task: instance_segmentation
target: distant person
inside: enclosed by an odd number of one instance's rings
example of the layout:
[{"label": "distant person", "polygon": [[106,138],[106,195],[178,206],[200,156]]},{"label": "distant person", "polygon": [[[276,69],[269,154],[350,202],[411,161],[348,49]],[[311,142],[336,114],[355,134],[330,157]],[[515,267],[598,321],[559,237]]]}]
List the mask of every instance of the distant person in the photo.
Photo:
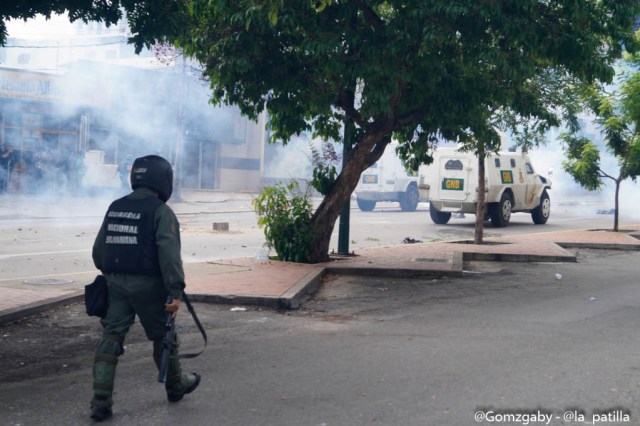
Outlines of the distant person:
[{"label": "distant person", "polygon": [[49,157],[48,151],[41,147],[39,147],[36,151],[33,157],[35,167],[33,176],[32,189],[38,192],[43,190],[43,184],[46,184],[46,177],[50,166],[49,163],[50,158]]},{"label": "distant person", "polygon": [[73,195],[78,195],[81,193],[82,181],[87,169],[84,159],[84,152],[75,153],[74,151],[69,157],[65,166],[65,168],[67,179],[67,190]]},{"label": "distant person", "polygon": [[0,148],[0,193],[6,192],[8,188],[10,167],[11,167],[11,159],[10,154],[12,153],[8,150],[4,144]]},{"label": "distant person", "polygon": [[121,187],[123,190],[127,190],[130,188],[129,179],[130,174],[132,165],[133,157],[131,154],[128,154],[123,161],[118,164],[117,170],[121,183]]},{"label": "distant person", "polygon": [[[106,276],[109,304],[106,316],[102,321],[103,335],[96,348],[93,372],[93,397],[91,403],[91,419],[102,421],[112,416],[112,398],[117,359],[124,353],[123,344],[127,333],[137,315],[149,340],[153,341],[153,358],[159,370],[161,365],[167,311],[177,314],[185,285],[180,249],[179,223],[173,211],[166,203],[172,194],[173,186],[173,172],[170,164],[162,157],[150,155],[135,160],[132,167],[130,181],[134,192],[113,202],[109,207],[100,230],[94,243],[92,256],[96,267]],[[169,402],[177,402],[197,388],[201,379],[198,373],[183,374],[178,356],[177,334],[173,343],[165,387]],[[168,296],[173,298],[168,304]]]}]

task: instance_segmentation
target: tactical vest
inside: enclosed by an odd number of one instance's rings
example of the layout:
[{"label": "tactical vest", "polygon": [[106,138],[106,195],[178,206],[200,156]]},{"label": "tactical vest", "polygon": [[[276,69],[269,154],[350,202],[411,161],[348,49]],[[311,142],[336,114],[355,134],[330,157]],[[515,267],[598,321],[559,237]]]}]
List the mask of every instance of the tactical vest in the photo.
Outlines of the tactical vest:
[{"label": "tactical vest", "polygon": [[113,202],[108,209],[105,220],[105,246],[104,273],[114,273],[156,275],[160,273],[158,254],[155,235],[155,212],[163,202],[156,198],[147,198],[140,200],[136,200],[123,197]]}]

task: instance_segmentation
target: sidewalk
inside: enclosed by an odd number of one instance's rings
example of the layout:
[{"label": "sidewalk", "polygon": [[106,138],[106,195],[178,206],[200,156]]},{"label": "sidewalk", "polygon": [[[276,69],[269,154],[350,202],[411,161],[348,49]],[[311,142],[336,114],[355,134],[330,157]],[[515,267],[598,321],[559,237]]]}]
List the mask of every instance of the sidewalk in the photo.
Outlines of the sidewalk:
[{"label": "sidewalk", "polygon": [[[298,264],[274,261],[263,261],[246,258],[223,260],[199,263],[188,263],[184,265],[188,284],[186,289],[193,301],[242,305],[255,305],[275,308],[296,309],[304,299],[316,291],[326,273],[354,274],[399,277],[462,276],[464,261],[498,261],[575,262],[576,258],[566,248],[590,248],[640,251],[640,225],[625,226],[625,232],[614,233],[606,230],[582,230],[529,234],[497,238],[487,238],[484,245],[475,245],[468,241],[456,241],[406,244],[362,249],[356,256],[334,257],[331,262],[320,264]],[[37,289],[3,288],[0,300],[0,324],[59,305],[82,300],[84,284],[92,280],[94,276],[84,274],[73,277],[75,283],[59,286],[41,286]]]}]

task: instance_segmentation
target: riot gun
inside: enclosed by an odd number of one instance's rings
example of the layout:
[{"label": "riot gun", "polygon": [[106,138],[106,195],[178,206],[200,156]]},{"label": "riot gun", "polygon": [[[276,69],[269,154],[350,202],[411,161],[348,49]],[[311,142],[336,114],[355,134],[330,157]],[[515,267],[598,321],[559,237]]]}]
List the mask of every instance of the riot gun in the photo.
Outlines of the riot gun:
[{"label": "riot gun", "polygon": [[[165,326],[165,335],[162,341],[163,346],[163,350],[159,372],[158,382],[165,383],[167,377],[169,364],[169,360],[175,336],[175,319],[172,312],[167,312],[167,318]],[[171,304],[173,300],[170,294],[167,299],[167,304]]]}]

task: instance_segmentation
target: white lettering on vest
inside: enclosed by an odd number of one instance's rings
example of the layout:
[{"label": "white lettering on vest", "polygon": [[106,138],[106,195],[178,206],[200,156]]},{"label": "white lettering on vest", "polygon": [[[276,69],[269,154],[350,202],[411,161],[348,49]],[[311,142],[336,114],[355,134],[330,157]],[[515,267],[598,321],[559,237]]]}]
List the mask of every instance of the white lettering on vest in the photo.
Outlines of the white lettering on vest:
[{"label": "white lettering on vest", "polygon": [[138,234],[138,226],[132,225],[126,225],[109,223],[107,227],[108,232],[109,231],[123,233],[134,234]]},{"label": "white lettering on vest", "polygon": [[110,236],[106,236],[106,244],[117,244],[136,245],[138,244],[137,237],[135,236],[112,236],[108,235]]},{"label": "white lettering on vest", "polygon": [[108,213],[108,217],[113,218],[122,218],[126,219],[139,220],[141,217],[141,213],[132,212],[114,211],[109,211]]}]

